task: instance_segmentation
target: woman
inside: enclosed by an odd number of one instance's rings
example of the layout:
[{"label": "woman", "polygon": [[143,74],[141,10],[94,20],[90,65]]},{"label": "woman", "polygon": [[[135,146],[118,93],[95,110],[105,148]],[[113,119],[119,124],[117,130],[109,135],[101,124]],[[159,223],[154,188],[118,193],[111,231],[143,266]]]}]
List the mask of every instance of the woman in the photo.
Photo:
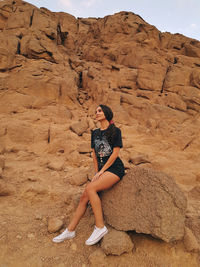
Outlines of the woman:
[{"label": "woman", "polygon": [[115,126],[112,120],[113,116],[113,112],[108,106],[104,105],[99,105],[96,110],[96,118],[101,124],[100,128],[92,131],[91,139],[91,143],[94,166],[95,170],[95,174],[91,182],[86,187],[80,199],[80,201],[71,221],[65,231],[61,234],[53,239],[53,241],[58,243],[71,238],[75,237],[75,229],[78,223],[85,212],[87,207],[87,203],[90,201],[94,214],[95,218],[95,226],[94,230],[92,234],[86,242],[85,241],[86,245],[92,245],[97,243],[108,231],[108,230],[104,224],[101,203],[100,199],[97,192],[110,188],[122,178],[124,174],[124,166],[120,158],[118,157],[121,146],[122,148],[121,130]]}]

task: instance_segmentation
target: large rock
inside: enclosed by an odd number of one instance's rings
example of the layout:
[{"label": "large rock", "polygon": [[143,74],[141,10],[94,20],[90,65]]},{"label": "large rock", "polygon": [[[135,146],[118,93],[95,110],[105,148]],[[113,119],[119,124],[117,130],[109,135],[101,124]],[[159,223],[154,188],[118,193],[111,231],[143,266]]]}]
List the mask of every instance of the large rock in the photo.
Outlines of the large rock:
[{"label": "large rock", "polygon": [[184,227],[186,207],[186,199],[184,195],[172,178],[164,173],[158,172],[147,168],[135,167],[128,172],[121,181],[109,190],[102,193],[102,204],[106,222],[116,229],[125,231],[134,230],[139,233],[145,233],[161,239],[168,242],[182,239],[184,234]]}]

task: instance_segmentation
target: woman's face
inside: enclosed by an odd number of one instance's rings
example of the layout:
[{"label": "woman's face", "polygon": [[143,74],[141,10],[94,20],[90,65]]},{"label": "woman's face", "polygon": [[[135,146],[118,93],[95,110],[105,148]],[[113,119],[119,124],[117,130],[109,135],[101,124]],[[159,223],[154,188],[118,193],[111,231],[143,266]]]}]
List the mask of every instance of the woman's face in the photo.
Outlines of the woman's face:
[{"label": "woman's face", "polygon": [[99,106],[98,106],[95,113],[96,115],[96,120],[101,121],[106,119],[105,115],[101,107]]}]

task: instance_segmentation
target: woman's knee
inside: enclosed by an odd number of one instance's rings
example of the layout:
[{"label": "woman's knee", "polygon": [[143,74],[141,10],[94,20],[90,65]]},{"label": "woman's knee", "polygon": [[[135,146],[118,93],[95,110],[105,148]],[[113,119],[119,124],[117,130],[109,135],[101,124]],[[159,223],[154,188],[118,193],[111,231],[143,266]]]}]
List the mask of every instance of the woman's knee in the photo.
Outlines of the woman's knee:
[{"label": "woman's knee", "polygon": [[86,194],[88,195],[88,198],[90,194],[94,192],[95,192],[95,187],[94,189],[93,183],[89,183],[86,187],[85,192],[86,190]]},{"label": "woman's knee", "polygon": [[87,203],[89,200],[89,198],[87,194],[86,189],[82,194],[80,198],[80,203],[84,204],[88,204]]}]

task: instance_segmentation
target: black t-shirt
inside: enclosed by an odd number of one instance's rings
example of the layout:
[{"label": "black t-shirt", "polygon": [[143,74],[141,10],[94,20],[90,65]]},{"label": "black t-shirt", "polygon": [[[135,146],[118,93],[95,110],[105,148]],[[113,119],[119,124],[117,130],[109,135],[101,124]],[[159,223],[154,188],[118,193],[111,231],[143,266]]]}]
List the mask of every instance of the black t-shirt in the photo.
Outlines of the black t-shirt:
[{"label": "black t-shirt", "polygon": [[112,146],[111,143],[110,145],[107,139],[106,134],[107,129],[103,130],[97,129],[93,130],[91,136],[91,148],[94,148],[97,157],[107,157],[111,155],[114,147],[118,147],[122,148],[123,144],[122,145],[121,131],[120,129],[116,127],[115,135]]}]

